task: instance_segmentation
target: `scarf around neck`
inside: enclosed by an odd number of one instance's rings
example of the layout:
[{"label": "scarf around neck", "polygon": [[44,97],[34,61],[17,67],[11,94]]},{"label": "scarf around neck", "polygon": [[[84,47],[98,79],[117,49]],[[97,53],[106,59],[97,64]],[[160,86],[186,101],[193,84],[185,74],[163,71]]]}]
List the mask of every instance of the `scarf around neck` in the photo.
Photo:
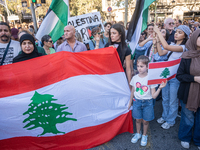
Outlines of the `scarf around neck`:
[{"label": "scarf around neck", "polygon": [[[197,40],[200,35],[200,30],[196,30],[192,35],[189,40],[188,40],[186,44],[186,49],[187,47],[188,51],[183,53],[182,56],[182,58],[187,59],[191,59],[190,72],[191,75],[196,76],[200,76],[200,50],[197,50],[197,43],[196,45]],[[187,108],[192,111],[196,112],[198,108],[199,106],[200,108],[200,84],[197,82],[191,82],[186,107]]]}]

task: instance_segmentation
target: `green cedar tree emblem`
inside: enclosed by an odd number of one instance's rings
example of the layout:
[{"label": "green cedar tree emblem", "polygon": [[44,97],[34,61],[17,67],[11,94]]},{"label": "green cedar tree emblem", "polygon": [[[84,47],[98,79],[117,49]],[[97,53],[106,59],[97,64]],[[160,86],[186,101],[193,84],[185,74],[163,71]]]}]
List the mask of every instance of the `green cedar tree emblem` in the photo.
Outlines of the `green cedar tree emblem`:
[{"label": "green cedar tree emblem", "polygon": [[168,68],[165,68],[162,72],[160,76],[160,77],[167,78],[168,75],[170,75],[170,72]]},{"label": "green cedar tree emblem", "polygon": [[56,101],[58,99],[52,99],[53,95],[46,94],[42,95],[35,91],[35,92],[32,98],[31,97],[32,102],[28,105],[30,106],[28,110],[24,113],[22,114],[24,115],[28,114],[30,116],[24,120],[23,123],[28,122],[23,128],[27,128],[27,130],[31,130],[36,128],[41,127],[43,128],[43,133],[36,136],[40,136],[43,135],[47,133],[51,133],[56,134],[61,133],[65,134],[65,132],[58,131],[56,127],[56,124],[59,123],[63,123],[70,120],[75,121],[77,121],[77,119],[72,118],[68,118],[67,115],[71,115],[73,114],[65,111],[63,110],[68,109],[68,107],[64,107],[65,105],[54,103],[52,103],[52,101]]}]

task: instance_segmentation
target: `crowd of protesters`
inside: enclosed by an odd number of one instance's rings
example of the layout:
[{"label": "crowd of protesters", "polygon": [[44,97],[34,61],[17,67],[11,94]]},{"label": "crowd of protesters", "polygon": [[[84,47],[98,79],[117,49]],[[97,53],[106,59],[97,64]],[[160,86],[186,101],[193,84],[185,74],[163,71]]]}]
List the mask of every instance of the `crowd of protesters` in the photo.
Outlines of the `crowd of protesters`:
[{"label": "crowd of protesters", "polygon": [[[116,48],[122,65],[124,68],[131,91],[131,96],[128,108],[133,107],[133,116],[136,120],[136,132],[131,140],[132,143],[136,143],[141,137],[141,145],[146,147],[148,139],[147,132],[149,121],[154,120],[154,106],[156,97],[161,93],[163,110],[160,118],[157,121],[163,129],[170,129],[174,124],[179,111],[181,108],[181,120],[178,134],[181,144],[184,148],[188,148],[191,141],[193,138],[194,143],[200,150],[200,65],[200,23],[193,20],[184,21],[167,18],[165,20],[154,23],[154,21],[148,24],[147,29],[141,34],[133,55],[131,52],[131,47],[129,47],[126,37],[130,23],[128,22],[125,27],[123,22],[104,22],[104,32],[97,26],[92,29],[91,34],[91,39],[89,43],[84,43],[80,35],[73,26],[69,25],[64,28],[64,35],[61,37],[54,43],[49,35],[44,35],[40,41],[35,38],[34,28],[33,25],[26,25],[11,28],[7,23],[3,22],[0,23],[0,61],[1,65],[5,65],[38,57],[51,54],[62,51],[77,52],[81,52],[89,50],[93,50],[111,46]],[[157,85],[147,85],[148,65],[149,62],[171,61],[171,60],[182,58],[177,73],[176,77],[164,83],[162,82],[157,88]],[[143,134],[141,131],[141,123],[143,123]],[[41,20],[37,23],[40,27]],[[140,85],[144,88],[141,92]]]}]

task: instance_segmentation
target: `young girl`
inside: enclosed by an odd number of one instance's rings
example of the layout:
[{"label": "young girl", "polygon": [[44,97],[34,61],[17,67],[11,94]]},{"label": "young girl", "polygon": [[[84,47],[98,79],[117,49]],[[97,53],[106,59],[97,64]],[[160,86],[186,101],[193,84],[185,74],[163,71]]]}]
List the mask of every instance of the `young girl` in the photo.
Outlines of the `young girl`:
[{"label": "young girl", "polygon": [[[133,116],[136,120],[136,126],[137,132],[133,138],[131,140],[132,143],[136,143],[142,136],[141,144],[141,146],[146,146],[147,142],[147,130],[149,125],[149,121],[153,120],[154,118],[153,99],[155,99],[158,95],[163,87],[165,87],[167,82],[165,84],[163,81],[157,90],[156,92],[155,87],[157,87],[157,85],[147,85],[147,81],[148,81],[147,77],[148,73],[147,74],[148,68],[149,58],[143,55],[137,59],[137,69],[139,73],[139,74],[134,76],[129,84],[132,85],[131,95],[129,103],[128,110],[131,106],[131,105],[133,101],[133,107],[132,114]],[[141,124],[143,121],[143,135],[141,135],[140,131],[141,129]],[[134,101],[133,99],[134,96]]]},{"label": "young girl", "polygon": [[[163,124],[160,126],[164,129],[168,129],[174,125],[175,124],[175,120],[177,116],[178,110],[178,101],[177,94],[180,82],[175,78],[174,78],[170,80],[169,81],[166,86],[162,91],[162,95],[163,101],[162,100],[163,110],[162,117],[157,120],[158,123]],[[185,44],[190,34],[190,28],[184,25],[180,25],[180,26],[176,28],[174,37],[175,41],[176,42],[169,45],[167,43],[163,37],[158,27],[154,26],[154,31],[156,32],[159,41],[157,41],[156,47],[160,56],[162,56],[168,54],[168,61],[179,59],[182,54],[185,50]],[[164,49],[163,51],[161,48],[161,43]]]}]

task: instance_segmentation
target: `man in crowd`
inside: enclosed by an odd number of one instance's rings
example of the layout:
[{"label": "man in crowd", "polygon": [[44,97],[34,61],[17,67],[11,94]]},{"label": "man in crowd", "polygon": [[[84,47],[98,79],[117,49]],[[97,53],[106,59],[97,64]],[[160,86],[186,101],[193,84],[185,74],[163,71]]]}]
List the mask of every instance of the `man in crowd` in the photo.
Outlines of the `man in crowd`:
[{"label": "man in crowd", "polygon": [[37,23],[38,24],[38,28],[41,26],[42,20],[43,19],[39,19]]},{"label": "man in crowd", "polygon": [[16,57],[21,49],[20,47],[20,43],[17,41],[11,40],[11,33],[10,26],[5,22],[0,22],[0,65],[2,65],[11,64],[13,60],[14,57]]},{"label": "man in crowd", "polygon": [[87,51],[87,50],[86,46],[82,43],[76,40],[75,35],[76,32],[74,27],[71,25],[67,25],[64,29],[64,36],[66,40],[67,41],[65,41],[60,45],[58,46],[57,51],[57,52],[62,51],[77,52]]},{"label": "man in crowd", "polygon": [[109,36],[109,33],[110,27],[113,25],[109,22],[105,23],[104,27],[105,31],[103,35],[103,39],[107,42],[105,43],[108,43]]},{"label": "man in crowd", "polygon": [[19,41],[18,36],[18,34],[19,30],[15,28],[12,28],[11,31],[11,39],[17,41]]},{"label": "man in crowd", "polygon": [[199,29],[199,22],[195,22],[194,24],[195,30]]},{"label": "man in crowd", "polygon": [[174,42],[174,33],[175,35],[174,26],[174,20],[171,18],[167,18],[164,20],[164,24],[166,31],[167,29],[170,35],[169,38],[167,42],[169,44],[172,42]]},{"label": "man in crowd", "polygon": [[180,26],[181,24],[182,26],[182,21],[180,19],[176,21],[176,27]]}]

